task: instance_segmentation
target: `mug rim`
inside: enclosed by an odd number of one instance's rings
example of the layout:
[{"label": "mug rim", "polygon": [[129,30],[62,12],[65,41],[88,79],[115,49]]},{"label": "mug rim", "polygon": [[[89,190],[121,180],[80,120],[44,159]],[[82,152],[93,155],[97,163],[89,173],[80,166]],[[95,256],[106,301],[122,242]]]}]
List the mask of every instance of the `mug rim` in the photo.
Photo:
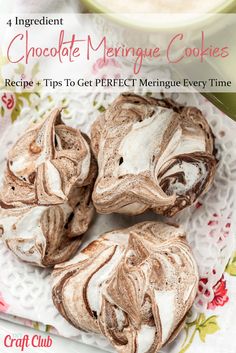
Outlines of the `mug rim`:
[{"label": "mug rim", "polygon": [[[171,25],[157,26],[142,24],[132,21],[128,18],[124,18],[124,13],[107,12],[107,8],[105,6],[97,4],[95,0],[81,0],[82,3],[89,8],[89,12],[106,16],[109,19],[118,24],[127,26],[138,29],[144,31],[148,31],[146,32],[153,31],[161,30],[163,31],[173,29],[181,28],[195,25],[203,22],[208,19],[214,15],[219,14],[227,14],[236,13],[236,0],[225,0],[225,3],[217,6],[214,10],[214,12],[208,12],[199,14],[203,16],[198,16],[194,19],[185,23],[178,23]],[[132,13],[135,15],[141,15],[139,14]],[[168,13],[162,14],[165,15],[169,15]],[[155,14],[151,14],[152,16]]]}]

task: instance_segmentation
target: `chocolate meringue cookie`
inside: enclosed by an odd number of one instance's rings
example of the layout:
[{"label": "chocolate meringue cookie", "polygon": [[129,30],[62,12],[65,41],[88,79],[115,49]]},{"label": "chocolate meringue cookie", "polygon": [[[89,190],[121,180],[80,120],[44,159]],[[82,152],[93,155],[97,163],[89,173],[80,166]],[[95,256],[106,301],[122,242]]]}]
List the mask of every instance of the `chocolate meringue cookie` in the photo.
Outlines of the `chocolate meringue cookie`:
[{"label": "chocolate meringue cookie", "polygon": [[196,264],[185,238],[183,230],[179,227],[157,222],[143,222],[129,228],[112,231],[103,235],[99,239],[92,242],[73,259],[66,263],[55,266],[53,273],[53,301],[60,313],[75,327],[86,332],[101,333],[108,338],[118,352],[125,353],[155,353],[164,345],[173,340],[184,325],[186,314],[192,305],[196,294],[198,283],[198,273]]},{"label": "chocolate meringue cookie", "polygon": [[99,171],[93,194],[93,202],[98,212],[103,213],[119,212],[134,215],[151,209],[160,214],[172,216],[184,208],[192,204],[199,196],[207,191],[212,184],[216,168],[216,159],[214,155],[214,139],[211,129],[202,114],[197,108],[181,106],[172,101],[138,96],[134,94],[122,94],[111,105],[95,122],[92,127],[91,136],[92,149],[98,161]]},{"label": "chocolate meringue cookie", "polygon": [[93,215],[93,207],[91,203],[91,196],[94,180],[96,176],[96,164],[90,149],[88,137],[82,134],[77,130],[65,125],[61,119],[61,110],[55,109],[46,119],[27,130],[11,149],[9,153],[2,188],[0,192],[0,228],[3,241],[12,252],[23,260],[39,266],[51,266],[57,263],[68,260],[77,250],[81,242],[81,235],[86,232]]}]

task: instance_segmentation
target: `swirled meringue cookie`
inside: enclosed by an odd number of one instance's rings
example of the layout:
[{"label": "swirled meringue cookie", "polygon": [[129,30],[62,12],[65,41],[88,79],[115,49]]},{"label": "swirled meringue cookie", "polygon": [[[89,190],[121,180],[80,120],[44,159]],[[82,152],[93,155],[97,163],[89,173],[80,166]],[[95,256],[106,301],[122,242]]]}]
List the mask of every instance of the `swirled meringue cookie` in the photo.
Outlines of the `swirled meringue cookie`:
[{"label": "swirled meringue cookie", "polygon": [[199,196],[207,191],[212,183],[216,168],[216,159],[214,155],[214,139],[211,129],[202,114],[197,108],[179,106],[174,101],[141,97],[134,94],[122,94],[111,105],[95,122],[92,127],[91,136],[92,148],[98,161],[99,172],[93,194],[93,202],[98,212],[103,213],[117,212],[135,215],[143,212],[148,209],[153,209],[156,213],[172,216],[182,209],[192,204]]},{"label": "swirled meringue cookie", "polygon": [[192,305],[195,297],[198,283],[198,275],[197,266],[185,239],[183,230],[179,227],[157,222],[144,222],[126,229],[116,230],[105,234],[91,243],[71,261],[55,266],[53,273],[53,301],[60,313],[73,325],[77,328],[88,332],[101,333],[108,338],[119,353],[155,353],[165,344],[173,340],[183,326],[187,312]]},{"label": "swirled meringue cookie", "polygon": [[57,263],[68,260],[77,250],[81,241],[81,236],[87,229],[93,214],[93,207],[91,203],[91,194],[96,173],[96,165],[90,149],[88,137],[82,134],[77,130],[67,126],[61,121],[61,110],[55,109],[46,119],[27,130],[11,149],[9,153],[2,188],[0,192],[0,229],[3,241],[12,252],[23,260],[39,266],[51,266]]}]

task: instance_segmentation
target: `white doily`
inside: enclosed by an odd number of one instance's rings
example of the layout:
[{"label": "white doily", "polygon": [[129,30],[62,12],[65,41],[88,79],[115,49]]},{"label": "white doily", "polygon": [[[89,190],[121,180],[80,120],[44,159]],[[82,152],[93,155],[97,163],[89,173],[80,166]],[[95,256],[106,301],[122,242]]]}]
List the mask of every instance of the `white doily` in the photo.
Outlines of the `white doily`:
[{"label": "white doily", "polygon": [[[203,279],[194,306],[195,311],[203,311],[211,301],[213,297],[213,287],[220,279],[233,249],[233,230],[232,226],[235,194],[236,190],[234,186],[236,179],[236,160],[235,123],[225,116],[199,94],[171,94],[175,100],[182,103],[196,106],[201,109],[212,127],[216,140],[217,156],[219,160],[215,181],[210,191],[189,209],[185,210],[174,219],[185,225],[188,235],[188,239],[198,264],[200,276]],[[20,261],[0,242],[0,292],[6,293],[10,307],[9,314],[40,322],[55,327],[59,334],[108,350],[112,350],[108,342],[102,336],[80,332],[67,323],[58,313],[54,307],[51,298],[50,271],[33,267]],[[6,129],[0,141],[1,145],[0,170],[3,171],[6,154],[10,146],[28,125],[41,117],[56,106],[67,106],[63,116],[67,124],[79,128],[85,132],[89,132],[89,127],[99,113],[114,99],[114,95],[107,95],[96,92],[82,96],[81,94],[56,94],[49,97],[46,92],[42,92],[41,97],[34,96],[31,108],[24,107],[20,117],[11,127]],[[97,216],[86,237],[85,244],[103,232],[116,227],[126,226],[145,219],[158,219],[157,215],[150,213],[135,217],[128,217],[116,215]]]}]

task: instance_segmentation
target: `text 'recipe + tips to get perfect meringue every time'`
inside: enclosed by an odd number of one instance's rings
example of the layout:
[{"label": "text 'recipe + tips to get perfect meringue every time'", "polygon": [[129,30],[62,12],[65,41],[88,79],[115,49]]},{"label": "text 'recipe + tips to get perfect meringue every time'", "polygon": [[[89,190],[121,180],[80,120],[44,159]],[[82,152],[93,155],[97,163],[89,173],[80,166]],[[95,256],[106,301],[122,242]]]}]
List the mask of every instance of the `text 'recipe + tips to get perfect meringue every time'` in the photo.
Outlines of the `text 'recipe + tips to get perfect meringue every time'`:
[{"label": "text 'recipe + tips to get perfect meringue every time'", "polygon": [[103,213],[110,213],[115,212],[136,215],[150,209],[159,214],[172,216],[184,208],[193,204],[199,196],[205,193],[211,187],[215,174],[217,161],[215,155],[214,138],[210,127],[200,110],[194,107],[188,107],[182,106],[169,99],[157,99],[128,93],[120,95],[94,123],[91,132],[91,146],[97,159],[99,172],[93,191],[93,202],[98,212]]},{"label": "text 'recipe + tips to get perfect meringue every time'", "polygon": [[115,230],[107,233],[91,243],[72,260],[63,264],[56,265],[53,274],[53,301],[60,313],[75,327],[86,332],[101,333],[107,337],[118,352],[123,353],[147,352],[156,353],[163,345],[172,341],[183,327],[186,315],[194,301],[198,285],[198,273],[196,264],[185,238],[184,230],[179,227],[156,222],[144,222],[126,229]]},{"label": "text 'recipe + tips to get perfect meringue every time'", "polygon": [[0,196],[0,227],[2,239],[9,249],[22,260],[40,266],[50,266],[69,259],[75,254],[81,242],[81,235],[86,232],[93,215],[93,207],[90,201],[93,184],[96,173],[96,163],[92,157],[89,138],[78,130],[66,126],[61,119],[61,110],[55,109],[48,117],[33,125],[27,130],[11,149],[8,155],[7,164]]}]

